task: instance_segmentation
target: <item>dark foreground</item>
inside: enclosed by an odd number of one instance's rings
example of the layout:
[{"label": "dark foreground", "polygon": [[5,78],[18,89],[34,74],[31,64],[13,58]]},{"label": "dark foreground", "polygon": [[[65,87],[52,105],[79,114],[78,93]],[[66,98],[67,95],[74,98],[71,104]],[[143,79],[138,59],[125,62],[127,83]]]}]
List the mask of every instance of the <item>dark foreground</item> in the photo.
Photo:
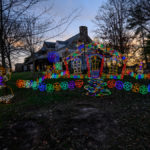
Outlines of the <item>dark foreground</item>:
[{"label": "dark foreground", "polygon": [[7,123],[7,124],[0,129],[0,149],[7,150],[74,150],[114,150],[118,149],[125,150],[141,150],[150,149],[150,100],[148,95],[142,99],[137,97],[135,99],[129,95],[122,95],[122,97],[116,98],[112,97],[102,98],[88,97],[84,96],[76,99],[75,97],[67,101],[58,102],[45,107],[31,107],[23,111],[16,112],[16,113]]}]

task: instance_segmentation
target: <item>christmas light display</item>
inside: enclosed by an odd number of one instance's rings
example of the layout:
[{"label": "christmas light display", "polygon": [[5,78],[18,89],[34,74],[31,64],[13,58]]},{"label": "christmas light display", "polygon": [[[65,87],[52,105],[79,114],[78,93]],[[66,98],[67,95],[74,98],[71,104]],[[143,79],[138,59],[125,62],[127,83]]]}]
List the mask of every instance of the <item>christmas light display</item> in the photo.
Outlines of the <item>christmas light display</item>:
[{"label": "christmas light display", "polygon": [[54,63],[59,62],[60,58],[58,53],[54,51],[50,52],[48,54],[48,59],[50,63]]},{"label": "christmas light display", "polygon": [[56,91],[60,91],[61,89],[60,83],[58,82],[57,82],[53,84],[54,86],[54,90]]},{"label": "christmas light display", "polygon": [[72,61],[73,66],[74,74],[81,74],[81,66],[82,64],[80,59],[79,58],[75,58],[73,62]]},{"label": "christmas light display", "polygon": [[67,90],[68,88],[68,82],[64,81],[65,82],[61,82],[60,85],[63,90]]},{"label": "christmas light display", "polygon": [[132,88],[132,91],[136,93],[140,92],[139,91],[140,85],[137,83],[135,83]]},{"label": "christmas light display", "polygon": [[73,81],[69,81],[68,86],[70,90],[73,90],[75,87],[75,82]]},{"label": "christmas light display", "polygon": [[116,81],[115,86],[118,90],[124,89],[123,88],[123,82],[121,81]]},{"label": "christmas light display", "polygon": [[148,93],[148,87],[144,85],[142,85],[141,87],[140,85],[139,92],[144,95]]},{"label": "christmas light display", "polygon": [[128,82],[125,82],[123,86],[124,90],[129,91],[132,89],[132,83]]},{"label": "christmas light display", "polygon": [[54,91],[54,87],[53,84],[47,84],[46,87],[46,91],[50,93],[52,93]]},{"label": "christmas light display", "polygon": [[[137,83],[133,84],[129,82],[125,82],[119,81],[123,79],[125,75],[129,75],[137,79],[150,79],[150,74],[142,74],[141,71],[138,75],[130,70],[126,70],[127,57],[126,57],[117,51],[111,48],[107,48],[103,45],[95,43],[85,45],[83,44],[79,46],[77,50],[62,59],[62,64],[60,61],[59,54],[56,52],[48,52],[48,59],[50,63],[50,66],[48,66],[46,71],[43,76],[39,78],[35,81],[23,80],[17,80],[16,84],[18,88],[31,88],[34,90],[38,90],[42,92],[47,91],[45,92],[53,93],[54,91],[67,90],[72,90],[76,88],[81,89],[85,82],[81,79],[89,79],[88,83],[89,84],[83,87],[88,91],[86,95],[100,96],[109,95],[111,94],[110,89],[114,88],[114,87],[119,90],[131,91],[137,93],[143,94],[144,95],[150,93],[150,85],[146,86],[147,85],[141,85],[141,86]],[[57,79],[60,78],[77,79],[74,81],[66,81],[51,83],[46,84],[44,80],[49,79]],[[83,64],[85,65],[87,73],[82,75]],[[0,75],[0,85],[3,85],[3,79]],[[105,71],[105,65],[107,65],[109,72]],[[62,70],[62,65],[65,65],[65,70]],[[118,67],[122,69],[119,75]],[[110,79],[106,82],[104,82],[105,79]],[[86,58],[82,59],[83,55]],[[106,86],[109,88],[111,88],[107,90]],[[123,63],[122,68],[120,67]],[[139,67],[141,68],[143,64]],[[73,75],[72,73],[73,68]],[[107,64],[112,64],[108,65]]]},{"label": "christmas light display", "polygon": [[4,77],[0,76],[0,87],[4,86],[4,82],[3,84],[4,80],[3,82],[3,78]]},{"label": "christmas light display", "polygon": [[[11,79],[11,71],[8,69],[6,69],[2,67],[0,67],[0,89],[6,89],[6,91],[10,93],[9,94],[7,93],[7,95],[4,95],[0,96],[0,103],[6,103],[7,104],[11,102],[11,100],[14,96],[14,94],[12,88],[7,85],[7,81]],[[4,94],[6,94],[5,92]]]},{"label": "christmas light display", "polygon": [[34,81],[33,81],[32,85],[32,89],[35,90],[39,89],[38,88],[38,84],[39,86],[38,82]]},{"label": "christmas light display", "polygon": [[114,88],[116,83],[116,81],[114,80],[110,80],[107,82],[107,86],[110,88]]},{"label": "christmas light display", "polygon": [[148,86],[148,92],[150,92],[150,83]]},{"label": "christmas light display", "polygon": [[46,84],[44,83],[39,83],[39,86],[38,87],[40,91],[46,91]]},{"label": "christmas light display", "polygon": [[118,66],[116,65],[111,64],[110,66],[109,64],[109,74],[113,75],[117,75],[118,73]]},{"label": "christmas light display", "polygon": [[75,83],[76,88],[81,88],[82,87],[84,83],[83,80],[76,80]]},{"label": "christmas light display", "polygon": [[108,85],[107,84],[106,81],[105,83],[103,79],[91,79],[88,81],[88,85],[85,85],[84,87],[87,91],[86,95],[95,96],[99,96],[110,95],[111,93],[112,92],[108,89],[103,88]]}]

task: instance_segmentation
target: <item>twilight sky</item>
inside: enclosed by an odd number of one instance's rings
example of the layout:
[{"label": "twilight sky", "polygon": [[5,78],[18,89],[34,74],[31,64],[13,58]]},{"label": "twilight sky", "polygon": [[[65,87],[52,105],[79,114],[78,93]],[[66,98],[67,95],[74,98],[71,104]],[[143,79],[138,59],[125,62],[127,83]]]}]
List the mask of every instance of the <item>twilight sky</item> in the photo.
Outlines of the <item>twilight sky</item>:
[{"label": "twilight sky", "polygon": [[[92,32],[95,26],[92,22],[92,21],[96,15],[97,12],[99,7],[100,6],[105,2],[107,1],[105,0],[53,0],[53,4],[54,2],[52,13],[56,15],[58,17],[62,17],[62,18],[68,14],[74,9],[76,8],[80,8],[81,10],[81,12],[78,18],[75,20],[73,22],[69,27],[65,33],[59,37],[52,39],[54,40],[50,39],[49,41],[61,40],[65,40],[70,37],[78,33],[79,33],[79,26],[83,26],[83,25],[88,27],[88,33],[91,38],[94,38],[94,33]],[[39,5],[42,5],[43,7],[47,7],[51,4],[51,0],[47,0],[47,2],[43,2],[43,3]],[[40,6],[39,7],[40,9]]]},{"label": "twilight sky", "polygon": [[[73,22],[68,28],[67,31],[60,36],[52,39],[46,40],[50,42],[51,41],[61,40],[63,41],[79,33],[79,26],[87,26],[88,28],[88,34],[93,40],[94,36],[94,33],[91,31],[93,31],[95,26],[93,22],[92,24],[92,21],[96,15],[99,7],[105,2],[107,1],[105,0],[43,0],[43,2],[41,2],[34,7],[33,10],[33,14],[40,14],[40,11],[44,10],[44,8],[50,7],[52,4],[53,1],[53,7],[51,11],[46,14],[46,15],[50,16],[55,14],[56,18],[62,18],[66,16],[75,9],[78,8],[82,11],[81,12],[78,18],[75,20]],[[24,61],[24,57],[20,57],[17,61],[17,63],[23,63]],[[49,33],[44,36],[48,37],[51,37],[51,34],[50,36]],[[46,18],[47,17],[43,18],[46,19]],[[41,44],[43,44],[42,42]]]}]

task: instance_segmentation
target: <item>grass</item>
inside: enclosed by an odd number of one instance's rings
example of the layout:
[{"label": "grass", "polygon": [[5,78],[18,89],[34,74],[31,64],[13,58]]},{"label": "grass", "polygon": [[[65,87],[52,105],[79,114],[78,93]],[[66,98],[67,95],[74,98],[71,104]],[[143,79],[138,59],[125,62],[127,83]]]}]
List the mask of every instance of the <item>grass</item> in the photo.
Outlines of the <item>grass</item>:
[{"label": "grass", "polygon": [[[69,91],[71,92],[66,91],[62,91],[51,94],[52,93],[42,92],[38,91],[40,90],[35,91],[32,89],[19,88],[16,86],[16,82],[18,79],[29,80],[33,80],[32,73],[28,72],[24,72],[22,73],[13,73],[10,81],[8,81],[7,85],[9,85],[13,90],[15,96],[13,99],[13,103],[9,104],[0,104],[0,127],[1,127],[6,124],[8,120],[10,120],[13,116],[17,115],[18,112],[25,111],[32,109],[36,109],[40,107],[47,107],[58,102],[61,102],[69,100],[71,97],[75,97],[78,98],[82,92],[84,90]],[[54,79],[50,81],[51,83],[64,81],[69,79],[57,79],[59,80]]]},{"label": "grass", "polygon": [[[138,141],[142,140],[144,145],[147,145],[149,140],[148,139],[150,131],[148,124],[150,124],[149,118],[150,114],[150,93],[146,95],[143,95],[139,93],[127,92],[123,90],[118,90],[115,88],[111,89],[112,93],[112,96],[104,98],[85,96],[85,89],[77,89],[70,91],[69,90],[56,92],[52,94],[45,92],[35,91],[31,89],[20,89],[16,87],[16,81],[19,79],[29,80],[33,79],[31,72],[27,72],[23,73],[12,73],[12,79],[7,84],[13,89],[15,96],[13,99],[13,103],[9,104],[0,104],[0,128],[3,129],[10,124],[20,120],[24,119],[24,115],[29,112],[32,112],[30,118],[35,119],[32,115],[42,109],[46,110],[50,108],[57,107],[62,107],[57,113],[55,120],[58,118],[58,122],[54,128],[60,128],[61,131],[66,130],[66,135],[69,134],[68,127],[73,128],[71,127],[76,125],[72,124],[69,119],[74,112],[72,107],[80,102],[92,104],[98,108],[105,113],[109,114],[113,114],[114,118],[115,119],[119,120],[119,124],[122,131],[123,129],[124,134],[117,139],[110,141],[112,148],[117,146],[112,143],[118,142],[118,149],[123,147],[119,147],[119,145],[123,145],[127,147],[126,149],[130,149],[131,144],[131,149],[135,148],[139,142]],[[143,84],[148,85],[150,81],[142,80],[138,81],[135,79],[126,76],[123,82],[128,81],[134,83],[138,82],[141,86]],[[50,83],[72,80],[70,79],[53,79],[45,82],[52,82]],[[36,121],[41,124],[45,124],[47,131],[49,125],[45,120],[41,119]],[[63,127],[64,118],[69,122],[68,126],[64,125],[64,129],[58,126],[60,121]],[[64,140],[66,137],[61,138],[62,142],[58,145],[64,144],[62,145],[68,145],[68,143]],[[48,133],[44,133],[50,138]],[[62,136],[58,134],[58,139]],[[84,80],[85,84],[88,81]],[[138,145],[139,149],[141,145]],[[79,149],[85,149],[84,148]]]},{"label": "grass", "polygon": [[[53,104],[58,102],[62,102],[70,100],[73,98],[81,98],[81,94],[82,95],[84,96],[82,97],[88,99],[88,97],[83,95],[84,92],[84,90],[78,90],[78,89],[71,91],[64,91],[56,92],[52,94],[45,92],[35,91],[31,89],[20,89],[16,87],[16,82],[18,79],[29,80],[33,79],[32,77],[32,73],[28,72],[24,72],[20,73],[13,73],[12,76],[11,80],[8,83],[9,86],[13,89],[15,96],[13,100],[14,103],[10,104],[0,104],[0,118],[1,122],[0,127],[4,124],[3,123],[8,121],[14,114],[18,114],[16,113],[22,111],[26,111],[29,109],[35,109],[41,107],[45,107]],[[146,95],[144,96],[138,93],[128,92],[121,90],[123,91],[118,91],[116,88],[112,89],[113,97],[118,99],[119,97],[121,101],[128,99],[128,95],[129,96],[133,99],[130,103],[134,102],[135,100],[138,101],[139,99],[139,101],[148,99],[149,95]],[[66,80],[70,80],[68,79],[53,79],[49,81],[47,81],[52,83],[56,82],[60,82]],[[135,83],[138,81],[135,79],[126,77],[124,80],[125,81],[129,81],[133,83]],[[147,81],[143,80],[140,80],[140,84],[148,84]]]}]

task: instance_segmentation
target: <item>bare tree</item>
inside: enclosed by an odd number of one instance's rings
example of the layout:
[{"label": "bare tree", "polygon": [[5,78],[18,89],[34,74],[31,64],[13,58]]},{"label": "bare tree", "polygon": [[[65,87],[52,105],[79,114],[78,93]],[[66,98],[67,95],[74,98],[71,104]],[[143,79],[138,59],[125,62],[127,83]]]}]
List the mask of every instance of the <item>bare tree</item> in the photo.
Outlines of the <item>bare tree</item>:
[{"label": "bare tree", "polygon": [[97,28],[96,28],[95,32],[100,39],[102,39],[102,41],[106,43],[110,46],[118,50],[123,54],[128,52],[132,39],[132,34],[128,29],[127,31],[126,26],[128,11],[128,7],[127,0],[108,0],[108,2],[100,7],[96,16],[94,22],[95,23]]},{"label": "bare tree", "polygon": [[[47,40],[58,36],[65,32],[70,24],[79,16],[79,9],[74,9],[70,14],[64,17],[57,21],[52,17],[48,19],[48,21],[41,22],[42,15],[45,14],[46,11],[40,15],[36,16],[29,16],[24,18],[24,26],[25,36],[20,40],[23,40],[24,45],[22,47],[23,51],[28,53],[31,58],[32,58],[33,66],[33,75],[35,72],[35,53],[37,49],[42,42]],[[49,37],[44,37],[45,33],[49,33]],[[52,34],[53,31],[55,31],[55,34]]]},{"label": "bare tree", "polygon": [[133,30],[135,33],[135,37],[140,39],[140,45],[143,45],[140,47],[142,50],[141,56],[145,56],[144,57],[146,64],[148,64],[148,49],[146,48],[145,47],[146,42],[147,38],[150,33],[150,1],[148,0],[134,0],[132,1],[130,0],[129,19],[128,17],[128,29]]},{"label": "bare tree", "polygon": [[[36,4],[42,0],[0,0],[0,34],[0,51],[2,63],[3,68],[4,67],[6,67],[6,55],[7,57],[6,50],[7,52],[6,36],[8,39],[13,37],[9,37],[10,33],[11,35],[13,31],[14,23],[15,25],[17,20],[18,22],[24,14]],[[15,40],[17,40],[17,37],[15,37]]]},{"label": "bare tree", "polygon": [[[46,38],[49,39],[58,36],[64,32],[65,32],[68,27],[72,22],[78,15],[79,11],[78,9],[73,10],[69,15],[58,20],[52,15],[48,17],[47,16],[47,21],[43,21],[44,17],[42,18],[43,14],[45,14],[48,12],[52,11],[52,4],[46,9],[37,15],[34,15],[33,6],[44,0],[0,0],[1,7],[0,12],[1,17],[0,18],[1,23],[0,28],[0,32],[2,33],[0,36],[0,52],[1,56],[0,59],[2,60],[2,64],[5,68],[7,61],[8,63],[10,68],[12,66],[11,61],[14,57],[15,58],[23,53],[27,53],[32,51],[31,55],[32,55],[33,51],[35,51],[35,45],[42,42],[43,41],[47,39],[45,38],[46,39],[39,38],[46,33],[50,33],[50,36]],[[28,14],[29,16],[29,9],[30,11],[30,16],[34,16],[29,19]],[[55,32],[55,34],[51,33],[56,30],[56,29],[60,32]],[[22,45],[22,44],[25,40],[26,38],[26,43]],[[35,43],[35,38],[38,39]],[[28,44],[28,49],[27,46],[27,42]],[[29,40],[30,37],[30,42]],[[32,46],[32,50],[31,49]]]}]

